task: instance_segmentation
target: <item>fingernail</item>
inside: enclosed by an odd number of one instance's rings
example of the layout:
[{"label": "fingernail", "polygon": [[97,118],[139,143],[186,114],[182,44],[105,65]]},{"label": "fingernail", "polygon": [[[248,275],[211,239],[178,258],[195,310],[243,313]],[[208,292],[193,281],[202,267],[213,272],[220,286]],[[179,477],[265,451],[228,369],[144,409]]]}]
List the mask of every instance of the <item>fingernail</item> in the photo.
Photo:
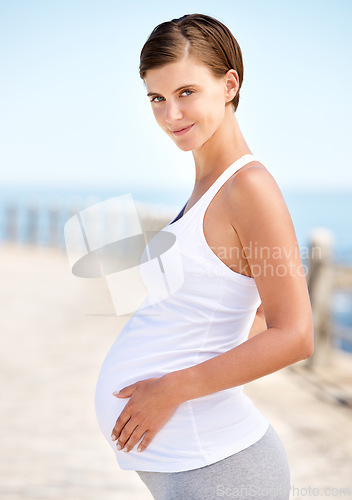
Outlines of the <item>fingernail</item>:
[{"label": "fingernail", "polygon": [[120,444],[117,445],[117,450],[119,450],[119,452],[122,448]]},{"label": "fingernail", "polygon": [[112,394],[115,396],[118,395],[120,391],[116,390],[118,391],[114,391]]},{"label": "fingernail", "polygon": [[112,441],[115,441],[117,438],[113,433],[111,436]]},{"label": "fingernail", "polygon": [[137,449],[137,452],[141,452],[142,450],[139,446]]},{"label": "fingernail", "polygon": [[128,452],[129,451],[128,448],[125,447],[123,450],[124,452]]}]

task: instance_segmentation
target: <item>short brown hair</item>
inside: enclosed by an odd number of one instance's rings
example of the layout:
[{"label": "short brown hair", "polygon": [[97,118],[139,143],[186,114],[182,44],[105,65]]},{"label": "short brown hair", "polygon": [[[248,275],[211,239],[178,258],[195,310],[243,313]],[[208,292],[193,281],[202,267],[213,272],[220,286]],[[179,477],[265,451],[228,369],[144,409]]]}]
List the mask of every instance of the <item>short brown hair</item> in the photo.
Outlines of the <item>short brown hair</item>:
[{"label": "short brown hair", "polygon": [[141,50],[139,72],[143,80],[147,70],[165,65],[182,59],[186,53],[195,57],[210,68],[216,77],[221,77],[230,69],[236,70],[239,78],[239,88],[232,102],[235,112],[238,106],[239,94],[243,79],[243,62],[240,46],[228,28],[219,21],[209,16],[200,14],[190,14],[168,22],[164,22],[155,27]]}]

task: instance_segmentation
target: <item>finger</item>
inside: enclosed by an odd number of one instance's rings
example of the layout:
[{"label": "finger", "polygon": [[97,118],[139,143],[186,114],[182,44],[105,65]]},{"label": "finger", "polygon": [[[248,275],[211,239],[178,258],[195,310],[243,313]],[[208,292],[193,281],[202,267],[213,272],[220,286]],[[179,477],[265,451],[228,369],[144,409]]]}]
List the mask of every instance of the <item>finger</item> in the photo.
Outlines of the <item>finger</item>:
[{"label": "finger", "polygon": [[130,420],[124,427],[118,439],[117,446],[118,449],[123,449],[125,446],[127,442],[131,437],[138,425],[138,424],[135,420],[134,423]]},{"label": "finger", "polygon": [[148,430],[145,434],[142,441],[141,442],[138,446],[137,451],[140,452],[144,451],[151,442],[154,437],[155,437],[156,433],[155,431]]},{"label": "finger", "polygon": [[113,394],[116,397],[126,398],[127,397],[131,397],[134,392],[137,389],[136,384],[134,384],[125,387],[119,391],[114,391]]},{"label": "finger", "polygon": [[131,451],[140,440],[143,436],[145,432],[145,428],[144,427],[139,425],[135,428],[133,432],[125,444],[123,450],[127,452]]},{"label": "finger", "polygon": [[114,441],[119,438],[121,432],[124,427],[131,417],[131,415],[124,409],[117,419],[114,427],[112,431],[111,438]]}]

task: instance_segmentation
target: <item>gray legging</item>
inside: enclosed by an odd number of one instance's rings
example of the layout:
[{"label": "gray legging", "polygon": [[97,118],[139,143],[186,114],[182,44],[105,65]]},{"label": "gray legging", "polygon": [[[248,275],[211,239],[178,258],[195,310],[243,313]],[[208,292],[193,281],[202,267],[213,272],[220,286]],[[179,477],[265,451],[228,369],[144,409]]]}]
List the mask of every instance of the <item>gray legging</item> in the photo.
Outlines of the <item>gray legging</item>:
[{"label": "gray legging", "polygon": [[230,499],[253,499],[264,498],[268,500],[288,500],[290,488],[290,473],[286,454],[281,441],[273,427],[269,425],[268,429],[262,438],[254,444],[243,450],[231,456],[210,465],[192,470],[171,473],[163,472],[136,471],[139,476],[149,489],[155,500],[215,500],[219,498]]}]

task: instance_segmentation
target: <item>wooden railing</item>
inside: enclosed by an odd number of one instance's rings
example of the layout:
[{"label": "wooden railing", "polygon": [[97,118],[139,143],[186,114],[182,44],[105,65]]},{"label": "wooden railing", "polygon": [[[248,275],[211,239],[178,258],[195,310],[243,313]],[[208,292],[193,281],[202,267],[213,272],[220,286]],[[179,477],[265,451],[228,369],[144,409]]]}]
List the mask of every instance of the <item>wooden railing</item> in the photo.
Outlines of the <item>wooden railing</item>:
[{"label": "wooden railing", "polygon": [[[89,205],[83,201],[74,204],[60,205],[49,205],[45,207],[41,207],[38,205],[30,204],[21,208],[15,203],[10,203],[0,207],[1,212],[0,217],[2,227],[0,236],[1,242],[6,242],[19,243],[27,245],[38,245],[56,247],[61,249],[65,249],[64,231],[64,226],[68,219],[78,213]],[[177,209],[171,208],[139,202],[134,203],[137,208],[142,227],[150,231],[158,231],[174,218],[177,214]]]},{"label": "wooden railing", "polygon": [[321,366],[329,363],[336,339],[343,339],[352,346],[352,328],[344,327],[333,322],[331,305],[333,298],[333,294],[337,291],[343,291],[346,293],[352,293],[352,267],[337,264],[333,260],[333,234],[325,228],[318,228],[311,232],[310,249],[309,268],[307,276],[307,282],[313,314],[314,334],[315,347],[313,356],[308,361],[309,366]]}]

